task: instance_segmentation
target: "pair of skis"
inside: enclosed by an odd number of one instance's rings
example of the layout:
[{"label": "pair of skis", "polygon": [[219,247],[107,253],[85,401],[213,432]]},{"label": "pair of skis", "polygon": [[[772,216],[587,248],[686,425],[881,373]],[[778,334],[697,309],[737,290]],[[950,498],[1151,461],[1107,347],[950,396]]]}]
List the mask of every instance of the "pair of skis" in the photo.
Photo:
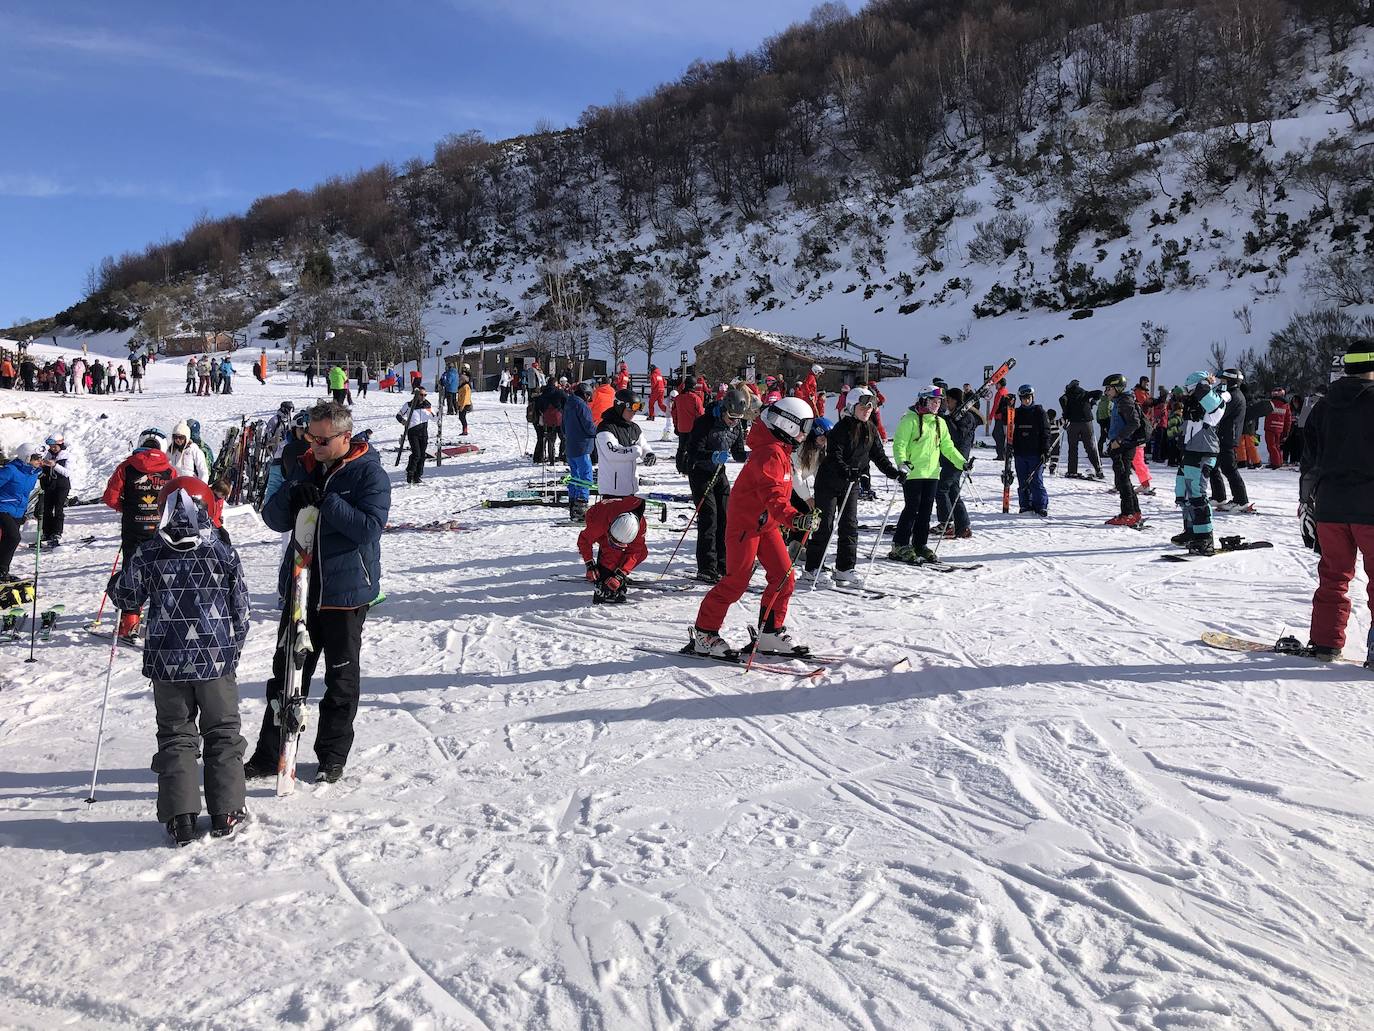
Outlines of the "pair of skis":
[{"label": "pair of skis", "polygon": [[302,669],[312,646],[307,626],[306,607],[309,599],[310,567],[316,543],[319,508],[306,505],[297,515],[291,542],[291,569],[287,602],[288,616],[280,642],[285,658],[285,679],[280,696],[271,702],[281,738],[275,794],[281,796],[293,794],[296,784],[296,761],[300,739],[306,723],[306,708],[302,685]]},{"label": "pair of skis", "polygon": [[[21,640],[22,630],[28,618],[28,608],[21,606],[14,606],[0,614],[0,637],[7,641]],[[60,617],[65,612],[65,606],[58,604],[40,613],[37,640],[44,643],[50,639]]]}]

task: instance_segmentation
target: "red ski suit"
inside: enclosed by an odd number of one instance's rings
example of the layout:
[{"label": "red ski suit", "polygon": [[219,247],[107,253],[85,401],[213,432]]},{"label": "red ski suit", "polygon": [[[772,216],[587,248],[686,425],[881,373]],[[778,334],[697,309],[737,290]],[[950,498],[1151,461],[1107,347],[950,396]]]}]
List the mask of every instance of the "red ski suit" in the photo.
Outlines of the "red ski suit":
[{"label": "red ski suit", "polygon": [[802,383],[801,387],[797,389],[796,396],[807,402],[813,410],[814,414],[818,416],[822,413],[818,410],[817,395],[817,381],[815,373],[809,373]]},{"label": "red ski suit", "polygon": [[631,380],[630,373],[625,362],[621,362],[618,371],[615,382],[615,386],[617,390],[626,389],[630,386]]},{"label": "red ski suit", "polygon": [[679,393],[672,403],[672,413],[675,431],[680,435],[690,434],[697,418],[704,414],[704,401],[702,393],[697,389]]},{"label": "red ski suit", "polygon": [[1292,416],[1291,409],[1287,402],[1279,398],[1271,398],[1274,410],[1264,418],[1264,432],[1270,468],[1278,469],[1282,464],[1282,443],[1292,429]]},{"label": "red ski suit", "polygon": [[[643,516],[644,501],[636,496],[602,499],[588,509],[585,516],[585,527],[578,537],[578,548],[584,563],[595,560],[605,575],[618,571],[623,578],[648,556],[645,540],[646,526]],[[623,549],[610,539],[610,525],[616,518],[627,512],[639,516],[639,531],[634,541]]]},{"label": "red ski suit", "polygon": [[656,411],[661,408],[666,412],[667,408],[665,401],[667,390],[666,380],[657,367],[652,367],[650,374],[650,388],[647,419],[651,422],[656,416]]},{"label": "red ski suit", "polygon": [[703,599],[695,622],[698,629],[718,634],[730,607],[741,598],[749,586],[756,558],[764,567],[768,578],[760,603],[759,622],[770,612],[773,627],[783,627],[794,585],[791,559],[779,527],[792,522],[798,514],[790,503],[792,488],[792,447],[781,443],[760,420],[756,420],[746,441],[750,454],[729,495],[726,520],[726,574]]}]

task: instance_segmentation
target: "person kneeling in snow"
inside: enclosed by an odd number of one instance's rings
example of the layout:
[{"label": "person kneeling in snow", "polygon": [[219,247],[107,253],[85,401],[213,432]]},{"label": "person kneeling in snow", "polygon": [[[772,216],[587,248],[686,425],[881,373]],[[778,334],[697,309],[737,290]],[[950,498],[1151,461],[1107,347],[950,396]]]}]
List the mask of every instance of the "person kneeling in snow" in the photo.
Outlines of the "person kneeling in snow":
[{"label": "person kneeling in snow", "polygon": [[109,598],[123,611],[136,611],[149,604],[142,673],[151,680],[156,714],[158,750],[151,766],[158,775],[157,814],[178,846],[194,841],[201,800],[197,774],[197,756],[203,746],[205,803],[211,815],[211,835],[228,837],[246,816],[243,760],[246,744],[240,732],[236,667],[249,627],[249,595],[237,554],[215,529],[211,514],[218,502],[204,481],[181,476],[160,490],[158,534],[139,545],[120,571],[109,580]]},{"label": "person kneeling in snow", "polygon": [[647,526],[644,518],[645,502],[638,497],[606,498],[587,510],[585,527],[578,537],[578,548],[586,568],[588,581],[594,586],[593,604],[617,604],[626,602],[626,586],[629,573],[648,556],[645,538]]}]

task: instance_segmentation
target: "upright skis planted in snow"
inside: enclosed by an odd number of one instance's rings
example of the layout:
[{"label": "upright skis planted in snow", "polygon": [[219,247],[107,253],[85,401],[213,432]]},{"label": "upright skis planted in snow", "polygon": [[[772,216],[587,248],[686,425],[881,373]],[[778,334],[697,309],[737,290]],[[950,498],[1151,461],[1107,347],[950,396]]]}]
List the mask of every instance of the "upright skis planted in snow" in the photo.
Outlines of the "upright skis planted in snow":
[{"label": "upright skis planted in snow", "polygon": [[296,782],[296,759],[300,738],[306,722],[305,701],[302,690],[301,673],[306,656],[311,649],[306,616],[309,594],[310,568],[315,543],[319,511],[316,506],[305,506],[297,515],[291,543],[292,565],[287,603],[289,616],[281,641],[285,657],[285,680],[280,697],[274,703],[276,720],[280,733],[280,745],[276,792],[279,797],[293,793]]}]

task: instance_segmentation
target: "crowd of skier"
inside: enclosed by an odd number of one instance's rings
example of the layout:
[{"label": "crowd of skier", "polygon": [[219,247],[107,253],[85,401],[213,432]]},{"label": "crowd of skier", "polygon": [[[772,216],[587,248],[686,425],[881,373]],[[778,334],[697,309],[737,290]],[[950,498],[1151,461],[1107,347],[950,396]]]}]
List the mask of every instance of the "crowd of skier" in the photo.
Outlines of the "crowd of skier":
[{"label": "crowd of skier", "polygon": [[[694,511],[683,536],[695,529],[695,578],[710,585],[689,628],[684,654],[740,662],[745,653],[805,657],[809,651],[787,626],[799,565],[804,588],[863,591],[858,501],[874,497],[875,472],[895,482],[878,541],[900,503],[886,560],[909,565],[937,564],[939,542],[974,534],[961,492],[977,456],[979,428],[992,438],[1009,504],[1013,482],[1019,513],[1044,518],[1051,504],[1049,483],[1062,460],[1067,477],[1103,481],[1109,463],[1119,508],[1108,525],[1141,527],[1140,494],[1154,494],[1150,464],[1173,466],[1183,531],[1172,539],[1196,557],[1217,554],[1213,511],[1253,512],[1241,470],[1255,467],[1261,426],[1271,467],[1300,461],[1303,539],[1321,554],[1307,655],[1324,660],[1341,655],[1350,609],[1347,589],[1361,555],[1367,574],[1374,570],[1374,344],[1364,340],[1337,359],[1328,391],[1290,400],[1281,389],[1252,403],[1240,369],[1191,373],[1180,386],[1156,393],[1116,372],[1090,390],[1074,379],[1065,385],[1056,410],[1043,408],[1031,383],[1010,391],[1002,369],[980,388],[935,380],[920,390],[889,436],[882,420],[878,383],[844,385],[829,418],[820,365],[789,387],[775,376],[711,384],[696,375],[670,381],[652,367],[647,410],[623,364],[611,375],[575,383],[545,377],[537,365],[503,374],[503,401],[524,396],[538,464],[566,462],[569,521],[581,527],[576,545],[595,604],[623,604],[634,592],[634,572],[648,555],[642,470],[659,460],[645,433],[662,414],[661,440],[677,439],[673,463],[689,484]],[[261,516],[271,529],[290,534],[302,510],[319,512],[306,558],[309,578],[297,582],[287,548],[278,585],[282,620],[262,724],[251,755],[240,732],[235,676],[249,617],[242,570],[222,520],[226,490],[194,418],[140,433],[137,447],[110,475],[102,500],[121,516],[121,557],[107,594],[120,613],[114,642],[141,643],[157,709],[159,816],[178,843],[196,836],[196,752],[203,749],[206,797],[214,833],[230,833],[244,815],[244,778],[279,775],[288,672],[296,668],[302,694],[321,655],[326,660],[316,748],[320,783],[338,780],[350,755],[361,684],[359,653],[368,610],[381,594],[380,539],[389,515],[392,486],[368,432],[355,433],[346,381],[337,365],[328,375],[333,398],[298,412],[286,401],[266,425],[272,456]],[[66,441],[54,434],[0,468],[0,584],[19,580],[9,568],[31,507],[45,548],[60,547],[70,481]],[[423,383],[396,414],[411,452],[407,483],[422,481],[434,408]],[[728,610],[744,596],[759,565],[766,575],[749,644],[738,649],[721,636]],[[465,416],[473,397],[470,369],[453,362],[435,383],[445,411]],[[286,643],[294,618],[307,636],[298,663]],[[291,599],[301,581],[309,597]]]}]

